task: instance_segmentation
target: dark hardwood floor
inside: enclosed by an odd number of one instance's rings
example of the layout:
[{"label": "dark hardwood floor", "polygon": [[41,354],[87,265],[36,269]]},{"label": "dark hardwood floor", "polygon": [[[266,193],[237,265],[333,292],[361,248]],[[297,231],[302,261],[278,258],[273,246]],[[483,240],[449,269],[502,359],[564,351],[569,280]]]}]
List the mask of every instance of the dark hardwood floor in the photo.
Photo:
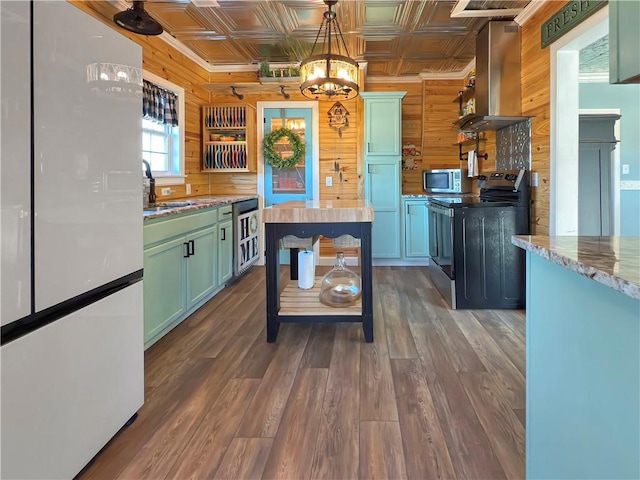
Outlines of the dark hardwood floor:
[{"label": "dark hardwood floor", "polygon": [[[375,343],[364,343],[361,324],[282,324],[277,344],[266,344],[264,268],[255,267],[248,275],[219,294],[145,353],[145,402],[136,421],[114,438],[79,476],[83,479],[234,479],[274,478],[293,479],[524,479],[524,410],[525,406],[524,351],[525,321],[521,311],[450,311],[421,267],[374,267],[374,305]],[[282,268],[283,283],[287,281],[288,269]]]}]

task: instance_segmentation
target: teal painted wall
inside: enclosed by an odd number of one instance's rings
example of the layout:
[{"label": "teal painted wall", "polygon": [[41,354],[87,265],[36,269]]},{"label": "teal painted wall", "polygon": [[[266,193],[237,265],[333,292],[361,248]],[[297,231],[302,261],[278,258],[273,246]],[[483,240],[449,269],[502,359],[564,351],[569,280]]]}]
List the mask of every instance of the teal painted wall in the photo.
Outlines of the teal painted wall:
[{"label": "teal painted wall", "polygon": [[640,479],[640,301],[632,298],[533,254],[527,253],[526,386],[527,398],[526,447],[527,479]]},{"label": "teal painted wall", "polygon": [[[579,104],[581,109],[619,108],[621,112],[620,153],[620,165],[627,164],[631,167],[628,175],[620,173],[620,180],[640,181],[640,84],[620,85],[612,85],[604,83],[580,83]],[[621,190],[620,195],[620,234],[624,236],[640,236],[640,190]]]}]

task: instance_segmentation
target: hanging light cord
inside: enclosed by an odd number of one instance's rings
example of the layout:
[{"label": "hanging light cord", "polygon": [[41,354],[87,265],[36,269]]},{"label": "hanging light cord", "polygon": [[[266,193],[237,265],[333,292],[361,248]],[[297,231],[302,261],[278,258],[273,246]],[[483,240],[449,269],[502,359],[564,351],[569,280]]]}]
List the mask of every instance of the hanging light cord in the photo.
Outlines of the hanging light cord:
[{"label": "hanging light cord", "polygon": [[[345,41],[339,24],[337,20],[337,13],[332,10],[332,6],[338,1],[334,2],[328,1],[330,2],[325,2],[329,9],[323,13],[323,20],[320,26],[315,40],[311,50],[311,55],[313,55],[321,33],[326,24],[326,27],[324,37],[324,43],[328,45],[328,53],[331,54],[331,25],[335,23],[335,29],[341,41],[345,52],[345,56],[350,57],[347,46]],[[340,40],[337,43],[337,54],[340,55]]]}]

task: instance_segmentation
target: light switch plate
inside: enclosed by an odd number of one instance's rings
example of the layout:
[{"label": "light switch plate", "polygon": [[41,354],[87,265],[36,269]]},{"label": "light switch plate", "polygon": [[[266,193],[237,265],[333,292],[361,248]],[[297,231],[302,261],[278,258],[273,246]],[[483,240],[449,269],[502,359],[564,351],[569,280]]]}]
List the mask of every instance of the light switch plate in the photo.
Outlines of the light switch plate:
[{"label": "light switch plate", "polygon": [[185,185],[186,189],[186,193],[187,195],[191,194],[191,184],[187,184]]},{"label": "light switch plate", "polygon": [[332,185],[332,180],[333,180],[332,176],[328,176],[326,177],[325,178],[325,184],[327,187],[331,187]]},{"label": "light switch plate", "polygon": [[623,164],[622,167],[622,173],[625,174],[629,174],[629,164]]}]

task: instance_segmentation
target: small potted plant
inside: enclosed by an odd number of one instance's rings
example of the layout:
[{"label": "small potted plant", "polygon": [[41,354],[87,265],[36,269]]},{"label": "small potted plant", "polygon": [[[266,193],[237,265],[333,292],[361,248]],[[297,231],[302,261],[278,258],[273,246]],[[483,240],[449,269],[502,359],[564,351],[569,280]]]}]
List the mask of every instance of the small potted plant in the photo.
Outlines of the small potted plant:
[{"label": "small potted plant", "polygon": [[263,60],[260,64],[258,74],[261,82],[275,82],[282,81],[282,79],[287,79],[287,81],[295,81],[299,75],[300,70],[298,65],[293,64],[285,65],[279,65],[271,66],[267,60]]}]

